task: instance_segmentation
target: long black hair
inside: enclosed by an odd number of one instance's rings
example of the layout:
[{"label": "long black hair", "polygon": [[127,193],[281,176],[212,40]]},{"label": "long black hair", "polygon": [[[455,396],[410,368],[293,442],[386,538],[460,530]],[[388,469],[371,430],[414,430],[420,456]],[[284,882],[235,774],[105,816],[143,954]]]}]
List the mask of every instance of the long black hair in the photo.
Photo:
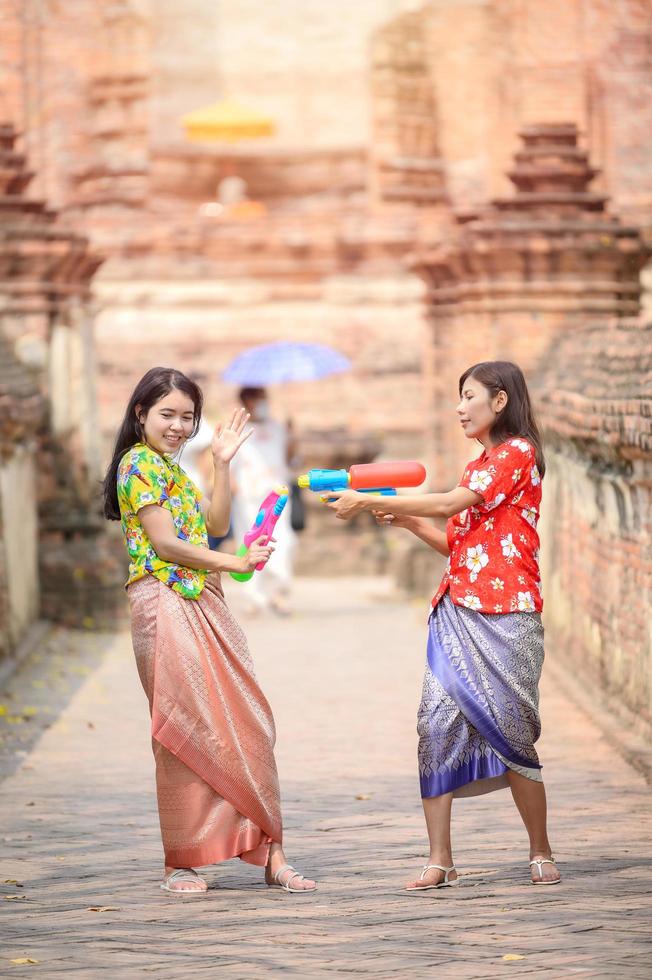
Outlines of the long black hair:
[{"label": "long black hair", "polygon": [[517,365],[508,361],[487,361],[473,365],[462,374],[459,381],[460,398],[467,378],[473,378],[480,382],[489,392],[492,398],[502,390],[509,396],[506,406],[498,415],[490,430],[493,440],[499,443],[511,437],[519,436],[529,441],[535,448],[537,466],[542,476],[545,472],[545,461],[543,449],[543,441],[537,425],[524,375]]},{"label": "long black hair", "polygon": [[178,370],[172,368],[156,367],[150,369],[138,382],[131,396],[121,425],[117,435],[112,457],[103,482],[104,508],[104,516],[110,520],[119,520],[121,516],[117,496],[117,472],[121,458],[130,447],[144,440],[144,430],[135,412],[138,404],[146,416],[150,408],[173,390],[180,390],[192,400],[194,414],[192,435],[196,434],[200,424],[203,404],[202,392],[198,385]]}]

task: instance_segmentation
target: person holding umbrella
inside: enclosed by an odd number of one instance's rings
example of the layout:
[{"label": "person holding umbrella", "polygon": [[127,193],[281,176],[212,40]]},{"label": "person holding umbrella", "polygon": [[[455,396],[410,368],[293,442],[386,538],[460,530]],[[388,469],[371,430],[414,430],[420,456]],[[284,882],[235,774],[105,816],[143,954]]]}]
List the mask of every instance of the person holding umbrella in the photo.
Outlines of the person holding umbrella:
[{"label": "person holding umbrella", "polygon": [[[287,484],[295,455],[295,444],[291,423],[283,424],[271,418],[267,390],[268,385],[310,381],[350,370],[351,365],[346,357],[326,345],[285,341],[279,341],[250,348],[237,356],[223,372],[223,380],[241,385],[239,398],[254,425],[254,433],[235,458],[232,465],[232,488],[234,495],[233,523],[236,540],[241,541],[256,514],[261,501],[274,484]],[[296,540],[289,518],[283,515],[278,529],[275,555],[261,576],[256,575],[245,585],[253,614],[270,607],[282,616],[290,611],[289,601],[292,573],[292,556]]]}]

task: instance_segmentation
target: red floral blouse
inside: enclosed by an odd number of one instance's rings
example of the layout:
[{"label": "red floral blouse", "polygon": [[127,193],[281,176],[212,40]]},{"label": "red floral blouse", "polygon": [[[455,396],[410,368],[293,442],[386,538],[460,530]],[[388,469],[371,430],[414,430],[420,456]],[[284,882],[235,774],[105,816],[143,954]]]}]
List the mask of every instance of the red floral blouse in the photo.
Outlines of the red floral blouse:
[{"label": "red floral blouse", "polygon": [[487,613],[540,612],[543,606],[539,566],[539,538],[536,530],[541,502],[541,476],[537,467],[534,447],[521,437],[507,440],[469,463],[459,484],[481,495],[484,502],[456,515],[447,521],[447,537],[450,554],[445,574],[431,604],[435,607],[448,589],[455,604]]}]

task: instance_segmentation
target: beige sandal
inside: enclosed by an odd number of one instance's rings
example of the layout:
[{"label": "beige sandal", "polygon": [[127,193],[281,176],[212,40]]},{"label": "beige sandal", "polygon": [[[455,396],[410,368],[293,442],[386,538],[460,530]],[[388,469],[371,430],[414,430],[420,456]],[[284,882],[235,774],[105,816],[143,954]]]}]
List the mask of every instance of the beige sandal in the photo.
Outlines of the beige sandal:
[{"label": "beige sandal", "polygon": [[448,868],[435,864],[429,864],[424,867],[420,876],[419,881],[423,880],[429,870],[434,869],[444,872],[445,876],[443,881],[436,884],[430,884],[406,886],[405,891],[424,891],[426,890],[457,886],[459,883],[459,879],[449,880],[450,873],[456,870],[455,866]]},{"label": "beige sandal", "polygon": [[207,887],[202,888],[184,889],[169,887],[173,883],[182,882],[191,883],[195,883],[199,882],[205,885],[205,881],[192,869],[177,869],[168,875],[160,885],[161,889],[177,895],[187,896],[191,895],[206,894]]},{"label": "beige sandal", "polygon": [[[271,880],[269,876],[269,868],[265,869],[265,880],[268,887],[279,887],[288,892],[293,893],[311,893],[315,891],[317,886],[310,888],[293,888],[290,883],[297,877],[300,881],[305,880],[305,877],[288,864],[284,864],[273,874]],[[287,875],[286,880],[281,882],[281,875]]]},{"label": "beige sandal", "polygon": [[534,885],[552,885],[560,883],[561,879],[560,877],[556,879],[544,880],[543,875],[542,866],[547,863],[556,866],[555,858],[551,855],[549,859],[540,858],[534,859],[529,862],[529,867],[536,866],[539,874],[539,880],[531,879],[531,883]]}]

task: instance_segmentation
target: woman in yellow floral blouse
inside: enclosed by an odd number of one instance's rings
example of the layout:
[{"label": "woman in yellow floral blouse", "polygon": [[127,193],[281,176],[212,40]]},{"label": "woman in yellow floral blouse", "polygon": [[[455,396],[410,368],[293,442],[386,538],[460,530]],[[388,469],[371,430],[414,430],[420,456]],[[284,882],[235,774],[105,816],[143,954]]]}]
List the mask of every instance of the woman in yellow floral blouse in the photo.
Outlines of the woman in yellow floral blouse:
[{"label": "woman in yellow floral blouse", "polygon": [[249,416],[242,410],[235,411],[228,425],[217,425],[213,438],[214,483],[210,499],[205,498],[174,459],[201,423],[202,393],[197,385],[175,369],[153,368],[138,382],[127,407],[104,483],[105,517],[121,521],[130,560],[127,588],[131,611],[133,643],[139,675],[150,704],[159,814],[165,859],[162,889],[182,895],[204,893],[208,885],[193,869],[235,857],[265,867],[265,882],[301,894],[317,888],[288,865],[283,851],[279,788],[274,755],[275,729],[271,710],[257,683],[244,634],[226,606],[219,576],[222,571],[249,572],[272,555],[273,543],[260,537],[243,557],[209,550],[206,534],[223,535],[230,524],[229,463],[251,432],[245,429]]}]

